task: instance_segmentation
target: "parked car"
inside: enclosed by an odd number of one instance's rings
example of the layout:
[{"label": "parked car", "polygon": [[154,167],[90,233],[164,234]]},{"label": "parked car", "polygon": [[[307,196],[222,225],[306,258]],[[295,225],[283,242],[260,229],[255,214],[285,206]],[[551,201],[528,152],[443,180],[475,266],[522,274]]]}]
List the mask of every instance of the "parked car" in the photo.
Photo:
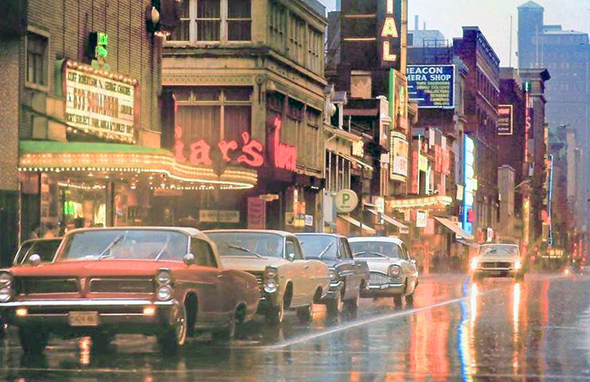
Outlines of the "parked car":
[{"label": "parked car", "polygon": [[10,324],[17,326],[22,348],[27,353],[41,353],[46,346],[51,333],[69,336],[83,335],[92,337],[94,345],[106,347],[114,335],[121,333],[155,335],[164,351],[172,351],[183,345],[187,337],[199,330],[209,330],[227,339],[234,334],[236,322],[250,320],[258,308],[259,291],[256,278],[249,274],[223,267],[214,246],[205,235],[192,228],[143,228],[84,229],[72,231],[66,235],[54,262],[43,266],[17,267],[0,271],[0,311]]},{"label": "parked car", "polygon": [[369,279],[369,269],[367,263],[361,260],[354,260],[347,238],[341,235],[333,234],[310,233],[308,234],[296,234],[300,241],[306,258],[311,259],[317,259],[322,261],[329,267],[330,281],[330,288],[328,294],[321,302],[326,304],[329,315],[338,314],[343,308],[347,311],[353,313],[357,311],[361,292],[365,290],[368,285]]},{"label": "parked car", "polygon": [[49,263],[53,261],[60,244],[61,244],[62,240],[61,238],[54,238],[50,239],[34,239],[23,242],[13,260],[13,266],[22,265],[30,261],[32,256],[35,255],[39,256],[38,260],[42,263]]},{"label": "parked car", "polygon": [[362,293],[360,297],[393,297],[395,306],[402,306],[404,297],[408,305],[414,305],[414,293],[419,283],[419,276],[415,260],[412,259],[403,241],[397,238],[387,237],[358,237],[349,239],[354,258],[366,261],[369,267],[370,275],[369,288]]},{"label": "parked car", "polygon": [[472,260],[471,265],[472,275],[475,280],[479,280],[488,277],[512,277],[518,280],[524,280],[524,263],[521,257],[518,245],[508,244],[487,244],[481,246],[477,257]]},{"label": "parked car", "polygon": [[268,323],[277,324],[282,322],[284,317],[284,311],[288,309],[295,309],[300,320],[304,322],[311,320],[313,304],[322,300],[328,294],[330,282],[328,267],[322,261],[306,259],[296,236],[287,232],[258,230],[218,230],[204,232],[217,246],[224,263],[228,267],[249,272],[257,278],[261,291],[260,312],[264,314]]}]

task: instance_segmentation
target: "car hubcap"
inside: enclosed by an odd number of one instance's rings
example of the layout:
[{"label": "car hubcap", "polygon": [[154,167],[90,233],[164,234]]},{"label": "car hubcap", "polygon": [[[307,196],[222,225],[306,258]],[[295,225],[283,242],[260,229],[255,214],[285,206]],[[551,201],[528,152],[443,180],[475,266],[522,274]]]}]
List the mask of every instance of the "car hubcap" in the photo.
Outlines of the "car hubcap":
[{"label": "car hubcap", "polygon": [[183,306],[178,313],[178,315],[176,325],[176,335],[178,344],[180,345],[184,344],[186,336],[187,324],[186,310],[185,310]]}]

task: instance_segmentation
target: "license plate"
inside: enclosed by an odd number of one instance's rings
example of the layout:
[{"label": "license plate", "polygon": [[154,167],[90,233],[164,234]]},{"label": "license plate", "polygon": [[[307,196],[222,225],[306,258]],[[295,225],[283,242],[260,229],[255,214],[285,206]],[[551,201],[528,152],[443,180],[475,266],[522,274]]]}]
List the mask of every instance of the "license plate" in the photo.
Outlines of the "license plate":
[{"label": "license plate", "polygon": [[98,312],[70,312],[68,315],[68,322],[70,326],[77,327],[84,327],[99,326],[99,316]]},{"label": "license plate", "polygon": [[490,275],[495,276],[502,276],[504,272],[500,271],[495,271],[490,273],[492,274]]}]

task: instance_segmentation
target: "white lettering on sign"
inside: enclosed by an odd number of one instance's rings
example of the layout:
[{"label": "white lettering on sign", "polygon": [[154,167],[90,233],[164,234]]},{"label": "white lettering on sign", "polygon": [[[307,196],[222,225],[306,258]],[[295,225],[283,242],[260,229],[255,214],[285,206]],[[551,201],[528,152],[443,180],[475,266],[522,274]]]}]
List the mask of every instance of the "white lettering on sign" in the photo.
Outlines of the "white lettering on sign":
[{"label": "white lettering on sign", "polygon": [[134,104],[135,90],[133,85],[66,67],[65,79],[66,83],[66,120],[68,125],[77,129],[87,132],[130,138],[134,137]]},{"label": "white lettering on sign", "polygon": [[395,17],[395,8],[396,4],[395,1],[401,1],[399,0],[386,0],[386,16],[381,29],[381,37],[384,39],[382,43],[382,62],[398,62],[398,55],[395,50],[392,49],[399,39],[398,21]]}]

